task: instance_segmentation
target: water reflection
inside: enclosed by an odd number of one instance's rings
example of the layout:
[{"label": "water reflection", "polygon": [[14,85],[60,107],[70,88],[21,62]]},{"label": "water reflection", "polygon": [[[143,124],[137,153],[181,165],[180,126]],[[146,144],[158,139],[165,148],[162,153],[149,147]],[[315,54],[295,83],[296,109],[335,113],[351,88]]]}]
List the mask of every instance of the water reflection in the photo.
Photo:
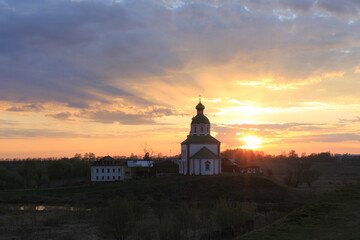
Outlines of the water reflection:
[{"label": "water reflection", "polygon": [[50,211],[54,210],[71,211],[91,211],[91,209],[87,208],[76,207],[70,206],[59,206],[41,205],[24,205],[15,207],[14,208],[22,211]]}]

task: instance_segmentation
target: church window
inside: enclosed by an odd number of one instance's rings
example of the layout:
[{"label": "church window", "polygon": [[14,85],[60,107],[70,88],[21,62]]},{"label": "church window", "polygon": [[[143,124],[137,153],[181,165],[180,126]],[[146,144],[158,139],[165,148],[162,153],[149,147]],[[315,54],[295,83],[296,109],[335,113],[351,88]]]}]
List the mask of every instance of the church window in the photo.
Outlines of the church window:
[{"label": "church window", "polygon": [[208,171],[210,170],[210,163],[211,162],[207,161],[205,163],[205,170]]}]

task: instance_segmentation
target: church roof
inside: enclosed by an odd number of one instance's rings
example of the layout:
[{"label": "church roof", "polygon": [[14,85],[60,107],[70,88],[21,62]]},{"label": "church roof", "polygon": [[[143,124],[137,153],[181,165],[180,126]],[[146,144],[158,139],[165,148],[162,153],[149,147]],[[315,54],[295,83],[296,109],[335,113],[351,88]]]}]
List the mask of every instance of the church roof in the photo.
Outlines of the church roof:
[{"label": "church roof", "polygon": [[192,120],[191,124],[196,124],[201,123],[210,124],[210,122],[208,118],[203,114],[197,114],[196,116],[192,118]]},{"label": "church roof", "polygon": [[195,144],[218,144],[221,142],[219,141],[213,137],[209,135],[203,136],[193,135],[189,135],[187,139],[180,144],[186,144],[190,143]]},{"label": "church roof", "polygon": [[194,159],[218,159],[219,157],[210,150],[208,148],[204,147],[202,148],[192,156],[189,158]]}]

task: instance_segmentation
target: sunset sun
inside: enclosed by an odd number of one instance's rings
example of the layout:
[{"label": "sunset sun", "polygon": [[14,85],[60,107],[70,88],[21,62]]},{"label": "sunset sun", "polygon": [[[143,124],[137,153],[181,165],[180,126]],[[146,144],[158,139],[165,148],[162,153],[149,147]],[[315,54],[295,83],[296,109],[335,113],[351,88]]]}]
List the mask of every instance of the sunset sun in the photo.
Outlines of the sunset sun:
[{"label": "sunset sun", "polygon": [[253,136],[249,135],[250,136],[246,136],[240,139],[241,140],[246,144],[241,147],[241,148],[246,149],[256,149],[261,147],[262,142],[262,138],[260,137]]}]

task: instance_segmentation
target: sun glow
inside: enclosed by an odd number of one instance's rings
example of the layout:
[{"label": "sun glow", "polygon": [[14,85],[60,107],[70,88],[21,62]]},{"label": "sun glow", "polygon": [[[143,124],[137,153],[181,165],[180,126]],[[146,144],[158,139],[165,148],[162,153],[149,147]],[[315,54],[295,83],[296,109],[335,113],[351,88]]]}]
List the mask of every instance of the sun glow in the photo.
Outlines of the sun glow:
[{"label": "sun glow", "polygon": [[262,138],[254,136],[246,136],[240,139],[240,140],[244,141],[246,145],[245,145],[240,148],[247,149],[256,149],[261,147],[262,139]]}]

